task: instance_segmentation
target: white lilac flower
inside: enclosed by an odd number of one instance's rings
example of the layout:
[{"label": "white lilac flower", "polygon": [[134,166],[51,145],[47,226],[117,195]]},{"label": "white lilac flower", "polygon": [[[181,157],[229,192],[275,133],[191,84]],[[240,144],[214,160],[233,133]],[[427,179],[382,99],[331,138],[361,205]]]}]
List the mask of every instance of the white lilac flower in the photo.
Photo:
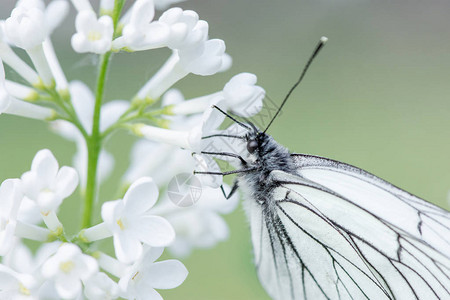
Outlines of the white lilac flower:
[{"label": "white lilac flower", "polygon": [[158,48],[166,46],[170,37],[170,29],[167,24],[157,21],[153,21],[154,13],[155,15],[153,0],[137,0],[131,8],[127,22],[124,26],[122,32],[122,36],[113,41],[113,49],[117,51],[123,48],[134,51],[146,50]]},{"label": "white lilac flower", "polygon": [[89,10],[93,11],[93,9],[89,1],[90,0],[71,0],[72,3],[78,12],[84,11],[85,10]]},{"label": "white lilac flower", "polygon": [[15,239],[11,244],[11,250],[7,254],[2,257],[2,264],[8,267],[17,272],[24,273],[28,272],[32,269],[34,269],[34,262],[33,255],[30,249],[26,245],[22,243],[20,239]]},{"label": "white lilac flower", "polygon": [[41,10],[42,11],[44,11],[45,7],[45,4],[43,0],[18,0],[15,6],[16,7],[22,6],[27,7],[35,7]]},{"label": "white lilac flower", "polygon": [[5,80],[5,88],[8,94],[15,98],[22,99],[28,101],[32,101],[37,100],[39,96],[38,92],[34,89],[25,85],[8,80]]},{"label": "white lilac flower", "polygon": [[113,50],[125,49],[135,51],[145,50],[158,48],[166,46],[174,50],[178,50],[183,49],[194,55],[198,55],[204,51],[204,44],[207,39],[208,33],[208,23],[202,20],[200,20],[196,12],[189,10],[184,11],[180,8],[172,8],[162,14],[158,21],[153,21],[154,15],[154,2],[151,0],[138,0],[133,6],[122,22],[124,22],[124,27],[122,32],[122,36],[114,40],[113,45]]},{"label": "white lilac flower", "polygon": [[[213,158],[209,155],[202,155],[197,154],[193,155],[196,161],[196,171],[207,172],[205,171],[211,172],[215,172],[220,173],[221,169]],[[207,186],[213,188],[218,188],[222,185],[223,181],[223,176],[218,175],[204,174],[198,174],[196,175],[201,181],[203,186]],[[205,151],[204,149],[201,150]]]},{"label": "white lilac flower", "polygon": [[43,9],[45,17],[45,24],[48,35],[50,34],[64,21],[68,14],[69,10],[69,5],[66,0],[52,0],[45,9]]},{"label": "white lilac flower", "polygon": [[[158,143],[142,139],[139,139],[134,145],[130,154],[130,165],[123,177],[123,182],[130,184],[141,177],[148,176],[152,177],[152,178],[158,186],[165,183],[165,177],[163,173],[170,172],[172,175],[172,167],[179,166],[183,166],[183,162],[189,162],[190,153],[186,153],[181,161],[178,162],[176,148],[170,145]],[[177,161],[177,165],[172,166],[172,161]],[[169,162],[169,166],[165,165]],[[187,152],[180,150],[184,153]]]},{"label": "white lilac flower", "polygon": [[37,291],[38,284],[35,279],[31,275],[18,273],[11,269],[5,266],[0,264],[0,299],[28,300],[38,300]]},{"label": "white lilac flower", "polygon": [[49,36],[62,22],[66,17],[69,10],[69,6],[66,0],[55,0],[49,3],[46,9],[44,2],[40,0],[20,0],[15,7],[22,6],[26,8],[34,7],[40,10],[44,13],[46,24],[47,36],[43,43],[43,50],[51,71],[55,80],[58,91],[65,91],[67,88],[67,81],[57,58],[51,42]]},{"label": "white lilac flower", "polygon": [[[52,300],[59,300],[63,299],[59,295],[56,289],[55,284],[53,281],[49,280],[44,280],[41,284],[39,288],[39,299]],[[81,296],[82,294],[80,293],[77,298],[73,299],[76,300],[82,300]]]},{"label": "white lilac flower", "polygon": [[31,170],[23,174],[21,178],[22,180],[24,194],[30,199],[36,202],[39,207],[42,214],[46,216],[49,212],[53,212],[57,209],[64,199],[71,195],[78,185],[78,175],[74,168],[64,166],[60,169],[56,159],[49,149],[39,150],[32,162]]},{"label": "white lilac flower", "polygon": [[93,255],[97,260],[98,263],[101,269],[118,278],[119,278],[124,275],[124,274],[126,270],[129,266],[129,264],[126,264],[100,251],[97,251],[93,253]]},{"label": "white lilac flower", "polygon": [[186,278],[188,274],[186,267],[178,260],[155,261],[160,257],[163,252],[163,248],[146,248],[139,260],[129,267],[124,276],[122,276],[119,282],[119,286],[128,299],[147,300],[156,300],[162,299],[161,295],[154,289],[172,289],[182,284]]},{"label": "white lilac flower", "polygon": [[[8,268],[16,274],[19,274],[19,278],[33,278],[33,281],[28,283],[21,281],[22,287],[19,291],[25,295],[18,294],[26,298],[15,297],[11,298],[4,298],[5,295],[0,292],[0,299],[36,299],[57,300],[61,299],[54,289],[54,285],[47,281],[45,281],[41,274],[40,269],[43,263],[52,255],[56,252],[61,242],[44,243],[40,246],[35,255],[32,254],[29,248],[22,243],[17,239],[12,250],[10,251],[8,255],[4,256],[2,260],[3,265]],[[4,290],[5,293],[12,293],[14,296],[16,291],[14,290]],[[0,286],[3,282],[3,279],[0,279]]]},{"label": "white lilac flower", "polygon": [[10,41],[18,47],[25,49],[32,49],[42,44],[47,36],[47,31],[44,12],[40,9],[31,5],[22,5],[13,9],[9,18],[5,22],[5,33],[9,41]]},{"label": "white lilac flower", "polygon": [[[196,114],[202,112],[213,104],[210,102],[218,98],[223,98],[222,91],[220,91],[215,93],[198,97],[180,102],[169,107],[169,113],[176,115],[185,115]],[[170,91],[169,90],[166,94]]]},{"label": "white lilac flower", "polygon": [[229,70],[231,68],[233,61],[232,57],[229,54],[225,53],[222,58],[222,64],[218,72],[225,72]]},{"label": "white lilac flower", "polygon": [[[208,139],[204,139],[202,145],[202,150],[204,151],[217,152],[216,149],[220,149],[221,152],[234,153],[238,155],[247,161],[252,160],[246,147],[247,145],[242,139],[236,138],[231,138],[223,136],[216,136]],[[239,124],[234,123],[225,130],[219,130],[214,132],[214,134],[219,134],[233,136],[243,137],[248,133],[247,129],[240,126]],[[221,156],[217,156],[218,159],[225,161],[231,164],[236,168],[240,168],[240,159],[233,157]]]},{"label": "white lilac flower", "polygon": [[4,37],[2,28],[0,26],[0,58],[14,70],[23,78],[27,81],[33,86],[37,86],[40,84],[40,80],[38,74],[17,55],[6,42]]},{"label": "white lilac flower", "polygon": [[223,40],[219,39],[213,39],[207,40],[204,44],[204,46],[196,49],[180,49],[178,52],[180,65],[186,70],[193,74],[205,76],[213,75],[221,70],[223,63],[223,59],[225,55],[225,44]]},{"label": "white lilac flower", "polygon": [[250,117],[258,113],[262,107],[262,102],[265,96],[265,92],[262,87],[255,85],[257,79],[254,74],[246,73],[241,73],[231,78],[229,82],[224,86],[223,90],[209,95],[199,97],[181,102],[171,107],[170,112],[177,115],[182,115],[198,113],[203,111],[207,108],[212,105],[214,100],[218,98],[222,99],[220,108],[226,111],[230,110],[237,115],[245,117]]},{"label": "white lilac flower", "polygon": [[23,101],[17,99],[9,95],[4,86],[0,86],[0,114],[8,114],[20,116],[34,119],[43,120],[47,120],[52,119],[55,115],[54,110],[36,105]]},{"label": "white lilac flower", "polygon": [[[71,101],[77,116],[87,133],[91,135],[92,129],[92,121],[95,101],[94,96],[90,89],[83,83],[79,81],[74,81],[69,84],[69,90],[71,97]],[[87,169],[87,159],[88,157],[86,143],[82,135],[74,125],[66,121],[59,120],[52,123],[52,128],[58,133],[67,139],[75,142],[77,146],[77,152],[74,157],[73,164],[79,173],[82,189],[86,183]],[[103,105],[100,118],[100,129],[102,132],[117,121],[122,114],[129,108],[129,102],[122,100],[114,100]],[[109,176],[114,165],[114,159],[112,155],[105,150],[101,149],[98,165],[98,179],[101,184],[104,180]]]},{"label": "white lilac flower", "polygon": [[163,107],[166,106],[171,105],[175,105],[181,103],[185,101],[185,99],[183,95],[180,90],[176,89],[170,89],[170,90],[166,92],[163,96],[162,101],[161,103]]},{"label": "white lilac flower", "polygon": [[[62,22],[66,17],[69,10],[69,6],[66,0],[53,0],[46,8],[43,1],[39,0],[22,0],[17,2],[16,7],[22,7],[26,9],[34,8],[40,10],[44,14],[46,37],[43,42],[43,49],[45,57],[56,82],[57,89],[61,91],[67,89],[67,82],[63,73],[61,67],[53,49],[49,36]],[[46,68],[45,62],[43,62],[44,66],[42,67]],[[42,53],[40,53],[41,57]]]},{"label": "white lilac flower", "polygon": [[[3,64],[0,58],[0,114],[4,113],[16,115],[25,117],[30,118],[39,119],[43,120],[52,118],[56,114],[52,109],[43,107],[19,100],[11,96],[7,90],[5,75]],[[9,85],[9,89],[14,89],[14,86]],[[18,91],[17,89],[14,91]]]},{"label": "white lilac flower", "polygon": [[181,103],[186,101],[182,93],[177,89],[171,89],[165,93],[162,98],[161,105],[166,112],[166,113],[163,117],[164,119],[169,121],[169,128],[174,129],[186,129],[186,125],[190,122],[188,117],[184,115],[176,115],[170,112],[168,108],[170,108]]},{"label": "white lilac flower", "polygon": [[[147,34],[158,41],[150,44],[152,49],[166,45],[173,50],[173,54],[160,69],[141,89],[137,95],[138,100],[148,98],[157,99],[168,89],[178,81],[190,73],[205,76],[214,74],[220,71],[224,71],[232,64],[229,56],[225,54],[225,45],[223,41],[218,39],[207,40],[208,34],[208,23],[202,20],[198,20],[198,15],[193,11],[188,10],[184,11],[180,8],[173,8],[163,13],[157,22],[147,23],[152,19],[154,14],[153,3],[149,0],[138,0],[143,3],[147,3],[148,9],[129,14],[135,16],[140,22],[135,21],[131,22],[132,16],[125,27],[130,26],[129,33],[124,32],[124,36],[117,39],[117,44],[114,48],[123,48],[128,46],[126,42],[126,35],[130,36],[130,50],[139,49],[139,42],[145,41],[144,35]],[[150,34],[150,31],[145,28],[145,26],[155,26],[156,30]],[[142,21],[146,12],[146,21]],[[131,39],[137,42],[131,44]],[[166,32],[168,27],[169,33]]]},{"label": "white lilac flower", "polygon": [[82,10],[77,15],[75,25],[77,32],[72,36],[71,43],[74,50],[80,53],[90,52],[98,54],[103,54],[110,50],[114,31],[112,18],[107,15],[101,16],[98,20],[94,11],[90,10]]},{"label": "white lilac flower", "polygon": [[18,239],[13,243],[13,248],[7,255],[3,257],[2,262],[4,265],[20,273],[33,275],[37,280],[40,275],[39,270],[43,263],[52,255],[57,251],[61,243],[62,242],[57,241],[50,243],[45,243],[40,246],[34,256],[29,248]]},{"label": "white lilac flower", "polygon": [[0,185],[0,256],[6,255],[14,245],[15,241],[20,237],[38,241],[47,241],[50,235],[50,231],[46,229],[23,222],[20,213],[24,209],[22,205],[25,200],[21,183],[19,179],[7,179]]},{"label": "white lilac flower", "polygon": [[114,7],[114,4],[115,0],[101,0],[100,3],[100,14],[103,15],[112,15]]},{"label": "white lilac flower", "polygon": [[156,9],[162,11],[167,9],[170,5],[186,1],[187,0],[154,0],[154,4]]},{"label": "white lilac flower", "polygon": [[23,198],[23,194],[20,182],[20,180],[16,179],[6,179],[0,186],[0,256],[7,254],[13,245],[15,232],[17,223],[17,217],[20,205]]},{"label": "white lilac flower", "polygon": [[243,117],[250,117],[260,112],[263,105],[262,102],[265,96],[265,92],[263,88],[256,85],[257,79],[256,75],[248,73],[240,73],[232,78],[225,86],[223,90],[225,109],[231,110],[236,114]]},{"label": "white lilac flower", "polygon": [[17,99],[9,95],[3,87],[0,87],[0,114],[4,113],[14,115],[35,119],[42,120],[48,120],[54,118],[55,114],[54,110],[36,105],[23,101]]},{"label": "white lilac flower", "polygon": [[90,300],[96,300],[117,299],[119,296],[119,288],[117,283],[115,282],[104,273],[103,272],[99,272],[92,277],[84,283],[85,287],[84,292],[85,296]]},{"label": "white lilac flower", "polygon": [[64,73],[57,57],[50,39],[48,37],[43,44],[43,50],[51,71],[53,75],[56,85],[57,91],[64,95],[67,93],[68,83]]},{"label": "white lilac flower", "polygon": [[[177,174],[182,173],[192,173],[196,165],[196,161],[192,155],[192,151],[188,149],[181,149],[176,145],[156,142],[146,139],[141,139],[135,143],[130,154],[130,165],[123,177],[123,182],[127,185],[141,177],[146,176],[151,176],[158,186],[165,185]],[[170,121],[170,128],[172,133],[179,134],[184,131],[184,134],[190,130],[196,129],[203,121],[201,115],[190,116],[178,115],[165,117]],[[164,94],[162,102],[162,106],[175,105],[184,101],[184,96],[177,90],[173,89]],[[221,117],[216,115],[212,118],[218,118],[218,123],[220,123]],[[214,127],[219,125],[213,125],[208,127]],[[194,144],[198,144],[197,140]]]},{"label": "white lilac flower", "polygon": [[144,177],[133,183],[125,194],[123,200],[110,201],[103,204],[101,214],[106,225],[113,235],[115,252],[119,260],[127,263],[135,261],[142,254],[143,248],[142,243],[154,247],[163,247],[168,245],[175,239],[175,233],[168,221],[161,217],[149,213],[148,210],[156,203],[159,193],[158,188],[151,178]]},{"label": "white lilac flower", "polygon": [[224,119],[224,115],[211,107],[204,112],[199,123],[189,130],[173,130],[140,124],[136,124],[133,129],[136,134],[144,137],[149,140],[169,144],[196,151],[200,150],[202,139],[202,137],[208,135],[220,126]]},{"label": "white lilac flower", "polygon": [[220,71],[223,63],[223,58],[225,55],[225,45],[223,41],[218,39],[209,40],[204,43],[204,47],[195,48],[195,51],[185,50],[175,50],[166,62],[158,71],[139,91],[136,98],[143,99],[148,97],[152,99],[157,99],[163,94],[172,86],[190,73],[205,76],[212,75]]},{"label": "white lilac flower", "polygon": [[42,221],[42,218],[39,207],[36,203],[36,202],[32,200],[27,197],[24,197],[20,206],[18,216],[18,220],[26,224],[32,224],[36,225]]},{"label": "white lilac flower", "polygon": [[[199,164],[193,155],[191,150],[179,148],[179,145],[175,145],[151,141],[147,139],[141,139],[135,143],[130,154],[130,165],[123,177],[123,182],[127,185],[139,178],[145,176],[151,176],[158,186],[166,185],[176,174],[185,173],[192,173],[193,169],[202,170],[195,166]],[[194,116],[181,120],[172,121],[172,127],[171,134],[177,135],[183,135],[191,129],[202,123],[201,116]],[[217,182],[222,179],[219,175],[211,180]],[[208,146],[207,150],[212,151],[219,151],[219,149],[213,149]],[[173,96],[176,98],[181,95],[176,92]],[[201,142],[202,148],[209,145]],[[198,177],[208,177],[206,175]],[[209,185],[205,181],[204,185]],[[185,130],[183,134],[182,128]],[[198,144],[197,140],[194,144]],[[215,116],[220,118],[222,116]]]},{"label": "white lilac flower", "polygon": [[[218,243],[227,239],[229,235],[229,229],[222,215],[231,213],[237,206],[239,202],[239,196],[236,192],[230,199],[225,199],[222,190],[203,186],[201,196],[195,204],[189,207],[180,208],[170,201],[166,195],[159,205],[152,209],[153,212],[165,217],[174,227],[176,234],[176,239],[169,247],[170,252],[178,257],[185,257],[191,253],[191,251],[197,248],[210,248],[214,246]],[[230,188],[228,185],[224,184],[224,190],[229,194]]]},{"label": "white lilac flower", "polygon": [[43,265],[41,271],[44,278],[54,281],[56,290],[61,298],[75,298],[81,293],[82,285],[82,281],[86,281],[98,272],[98,265],[96,260],[90,256],[82,253],[79,247],[74,244],[64,243],[66,244],[61,245],[55,254],[49,258],[47,260]]},{"label": "white lilac flower", "polygon": [[170,29],[170,38],[167,46],[173,50],[187,49],[194,49],[192,51],[196,51],[198,50],[192,48],[202,47],[208,36],[208,23],[203,20],[199,20],[199,17],[197,13],[191,10],[183,10],[180,8],[171,8],[162,14],[159,20],[162,23],[167,25]]},{"label": "white lilac flower", "polygon": [[10,17],[5,22],[4,30],[8,40],[17,46],[26,50],[32,61],[41,79],[46,86],[51,86],[53,77],[44,53],[42,44],[49,34],[50,30],[48,20],[49,20],[41,9],[31,6],[17,6],[12,12]]}]

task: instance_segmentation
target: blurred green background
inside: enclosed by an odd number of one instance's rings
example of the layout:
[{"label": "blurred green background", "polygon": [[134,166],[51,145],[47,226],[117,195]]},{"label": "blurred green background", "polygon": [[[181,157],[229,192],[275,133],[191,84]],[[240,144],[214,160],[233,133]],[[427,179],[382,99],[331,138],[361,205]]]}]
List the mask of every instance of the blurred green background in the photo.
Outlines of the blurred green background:
[{"label": "blurred green background", "polygon": [[[325,156],[361,167],[408,191],[448,209],[447,195],[450,188],[450,29],[450,2],[443,0],[418,1],[344,0],[275,1],[271,0],[190,0],[178,5],[186,9],[194,9],[210,26],[210,38],[222,38],[234,60],[232,70],[210,77],[189,76],[176,85],[189,98],[217,91],[234,75],[240,72],[255,73],[271,99],[279,103],[294,82],[320,36],[325,35],[330,39],[324,50],[313,65],[304,82],[294,94],[280,117],[270,129],[270,134],[292,151]],[[231,229],[231,239],[210,250],[199,250],[184,261],[190,273],[185,283],[176,289],[161,292],[165,299],[267,299],[266,294],[259,285],[252,262],[251,247],[247,221],[240,206],[234,213],[226,217]],[[40,149],[49,147],[62,164],[70,164],[74,149],[74,145],[51,133],[46,125],[36,121],[4,115],[0,118],[0,180],[19,176],[30,167],[33,156]],[[115,54],[107,85],[107,99],[129,99],[139,88],[162,64],[169,54],[167,49],[131,54]],[[76,54],[70,48],[70,38],[74,31],[74,11],[53,37],[57,52],[69,80],[81,79],[93,88],[95,80],[95,56]],[[112,199],[117,181],[128,163],[128,152],[134,138],[122,132],[109,141],[107,148],[116,155],[117,163],[116,174],[101,188],[102,200]],[[76,212],[81,210],[75,196],[63,204],[60,218],[72,221],[73,231],[79,226]],[[0,18],[6,18],[15,1],[0,1]],[[17,79],[16,75],[8,71],[8,78]]]}]

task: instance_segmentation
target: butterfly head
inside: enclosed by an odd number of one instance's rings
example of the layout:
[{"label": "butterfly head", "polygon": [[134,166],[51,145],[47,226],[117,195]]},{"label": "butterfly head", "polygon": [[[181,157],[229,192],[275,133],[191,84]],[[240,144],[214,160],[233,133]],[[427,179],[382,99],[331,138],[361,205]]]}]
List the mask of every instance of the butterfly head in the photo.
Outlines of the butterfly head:
[{"label": "butterfly head", "polygon": [[245,136],[246,141],[247,145],[246,146],[247,150],[251,155],[256,154],[256,153],[261,147],[263,143],[263,142],[267,137],[267,135],[259,130],[254,124],[250,123],[248,123],[251,129],[250,128],[248,132]]}]

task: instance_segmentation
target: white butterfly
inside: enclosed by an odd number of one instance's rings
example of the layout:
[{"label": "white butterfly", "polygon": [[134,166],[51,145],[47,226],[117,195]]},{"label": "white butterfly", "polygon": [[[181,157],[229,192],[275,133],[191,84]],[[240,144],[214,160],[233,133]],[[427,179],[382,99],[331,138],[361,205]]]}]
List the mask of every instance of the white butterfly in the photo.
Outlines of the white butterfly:
[{"label": "white butterfly", "polygon": [[247,190],[252,196],[248,197],[249,213],[256,266],[261,283],[274,299],[450,299],[450,214],[358,168],[320,157],[292,154],[290,158],[297,169],[293,173],[276,170],[271,171],[265,181],[265,185],[274,187],[269,191],[262,191],[264,196],[259,204],[254,198],[257,193],[245,174],[240,180],[240,185],[248,185]]},{"label": "white butterfly", "polygon": [[[450,299],[450,213],[398,188],[383,180],[358,168],[329,159],[303,154],[292,154],[268,135],[251,124],[244,124],[229,116],[245,130],[245,134],[218,134],[210,137],[219,136],[237,141],[246,146],[241,153],[217,152],[204,152],[208,154],[239,159],[241,169],[229,172],[205,172],[209,174],[225,174],[238,173],[238,182],[233,191],[239,186],[246,195],[246,207],[250,223],[255,262],[259,279],[267,292],[273,299],[427,299]],[[296,85],[301,81],[312,57]],[[322,45],[322,40],[314,53],[313,58]],[[235,143],[231,148],[238,148]]]}]

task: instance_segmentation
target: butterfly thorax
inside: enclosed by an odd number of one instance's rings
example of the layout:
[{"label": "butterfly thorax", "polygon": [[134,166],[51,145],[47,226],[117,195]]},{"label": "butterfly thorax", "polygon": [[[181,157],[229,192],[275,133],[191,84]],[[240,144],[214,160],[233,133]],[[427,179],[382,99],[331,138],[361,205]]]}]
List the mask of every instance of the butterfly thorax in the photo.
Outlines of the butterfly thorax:
[{"label": "butterfly thorax", "polygon": [[246,166],[242,164],[242,168],[254,168],[255,170],[250,172],[244,173],[240,175],[240,186],[247,190],[246,192],[251,194],[256,201],[261,204],[268,204],[272,191],[276,186],[270,179],[270,173],[275,170],[278,170],[294,174],[296,169],[295,164],[288,149],[279,144],[270,136],[264,133],[257,131],[252,131],[246,136],[250,160],[248,161]]}]

